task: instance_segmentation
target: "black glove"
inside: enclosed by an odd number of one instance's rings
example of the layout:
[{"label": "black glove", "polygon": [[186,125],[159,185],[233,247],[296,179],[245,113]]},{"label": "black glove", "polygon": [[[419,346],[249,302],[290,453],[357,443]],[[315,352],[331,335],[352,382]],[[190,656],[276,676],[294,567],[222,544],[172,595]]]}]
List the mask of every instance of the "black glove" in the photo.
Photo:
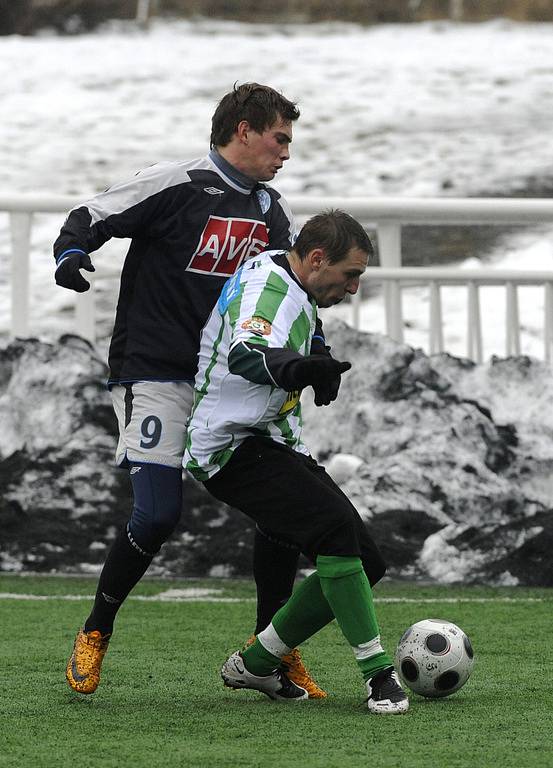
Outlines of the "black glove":
[{"label": "black glove", "polygon": [[304,358],[296,363],[294,374],[298,389],[309,385],[313,387],[315,397],[314,401],[316,406],[328,405],[336,399],[341,381],[341,374],[351,368],[351,363],[338,361],[327,355],[319,354],[314,354]]},{"label": "black glove", "polygon": [[55,278],[56,284],[80,293],[87,291],[90,287],[90,283],[82,277],[79,270],[84,269],[90,272],[96,271],[88,254],[77,252],[73,252],[63,259],[57,268],[55,274]]}]

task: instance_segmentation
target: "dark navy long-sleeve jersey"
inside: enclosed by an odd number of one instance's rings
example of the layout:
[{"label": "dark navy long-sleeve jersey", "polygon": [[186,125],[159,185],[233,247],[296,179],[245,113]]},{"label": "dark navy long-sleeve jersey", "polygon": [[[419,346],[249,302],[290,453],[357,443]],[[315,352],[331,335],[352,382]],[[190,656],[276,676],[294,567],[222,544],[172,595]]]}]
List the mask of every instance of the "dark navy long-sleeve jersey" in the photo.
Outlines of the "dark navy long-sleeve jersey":
[{"label": "dark navy long-sleeve jersey", "polygon": [[295,224],[287,203],[276,190],[248,178],[235,169],[214,150],[207,157],[189,162],[164,162],[143,170],[129,181],[112,187],[71,211],[54,245],[54,255],[58,264],[73,252],[92,253],[113,237],[132,239],[123,267],[114,328],[109,353],[110,383],[143,380],[193,380],[196,371],[200,333],[225,282],[245,260],[267,249],[289,249],[295,236]]}]

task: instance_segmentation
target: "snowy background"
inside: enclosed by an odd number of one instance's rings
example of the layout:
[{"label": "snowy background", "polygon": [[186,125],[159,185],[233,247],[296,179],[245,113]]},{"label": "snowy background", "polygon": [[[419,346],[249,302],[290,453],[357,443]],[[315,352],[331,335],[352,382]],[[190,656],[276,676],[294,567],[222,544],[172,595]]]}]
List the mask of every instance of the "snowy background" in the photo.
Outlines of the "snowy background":
[{"label": "snowy background", "polygon": [[[207,151],[211,116],[216,102],[237,81],[257,80],[274,86],[299,103],[303,115],[294,128],[292,158],[275,183],[285,195],[548,196],[553,188],[553,25],[525,25],[502,21],[475,25],[436,23],[365,28],[342,24],[283,27],[200,21],[156,22],[147,34],[127,24],[108,25],[96,33],[73,37],[0,38],[0,192],[68,193],[78,201],[158,160],[191,158]],[[356,361],[339,400],[321,415],[305,393],[306,439],[313,453],[328,466],[370,524],[396,576],[509,584],[553,584],[550,552],[553,545],[553,382],[547,365],[522,357],[477,365],[445,355],[430,357],[410,347],[426,344],[427,297],[420,288],[405,293],[406,345],[397,345],[381,335],[353,332],[327,313],[325,323],[336,355]],[[58,333],[72,331],[72,294],[53,285],[51,247],[65,216],[35,215],[32,248],[32,332],[53,343],[27,339],[6,346],[9,317],[9,232],[7,215],[0,214],[0,488],[3,542],[0,570],[98,571],[116,531],[127,519],[130,502],[127,475],[112,470],[116,426],[104,383],[105,341],[110,332],[118,281],[99,282],[100,328],[104,336],[97,353],[75,336],[56,341]],[[222,508],[186,480],[187,515],[154,567],[163,574],[250,573],[251,527],[242,515]],[[409,263],[453,260],[465,266],[492,264],[520,269],[549,269],[553,262],[553,225],[530,229],[441,231],[425,228],[404,238]],[[543,295],[532,288],[520,291],[523,352],[541,356]],[[489,288],[482,297],[485,355],[503,352],[503,292]],[[443,294],[447,350],[464,355],[465,298],[449,288]],[[127,243],[111,242],[93,257],[100,270],[121,266]],[[380,332],[385,324],[378,294],[364,302],[362,317],[366,330]],[[339,320],[348,307],[334,308]]]},{"label": "snowy background", "polygon": [[[277,26],[203,21],[156,21],[148,34],[124,23],[108,25],[96,33],[64,38],[45,33],[30,38],[0,38],[0,177],[2,194],[17,192],[66,193],[80,200],[158,160],[190,158],[206,153],[212,112],[217,101],[236,81],[255,80],[273,85],[298,102],[303,115],[296,125],[291,159],[274,184],[285,194],[442,196],[511,195],[548,195],[553,185],[553,25],[519,24],[502,20],[473,25],[457,25],[446,22],[368,27],[344,24]],[[31,331],[49,339],[71,328],[71,295],[52,284],[51,248],[64,216],[36,215],[33,223]],[[484,262],[521,269],[548,269],[553,263],[553,226],[470,239],[471,246],[455,250],[455,258],[471,266]],[[543,295],[539,288],[521,290],[522,345],[525,353],[541,356]],[[465,295],[460,288],[443,292],[447,350],[465,354]],[[484,352],[502,354],[504,348],[501,289],[483,291]],[[405,292],[406,342],[425,347],[428,307],[425,292],[415,289]],[[7,214],[0,214],[0,338],[5,340],[9,325],[9,235]],[[117,282],[100,282],[101,334],[109,336]],[[121,265],[127,244],[110,242],[94,258],[99,269]],[[362,312],[365,329],[384,330],[382,303],[376,296]]]}]

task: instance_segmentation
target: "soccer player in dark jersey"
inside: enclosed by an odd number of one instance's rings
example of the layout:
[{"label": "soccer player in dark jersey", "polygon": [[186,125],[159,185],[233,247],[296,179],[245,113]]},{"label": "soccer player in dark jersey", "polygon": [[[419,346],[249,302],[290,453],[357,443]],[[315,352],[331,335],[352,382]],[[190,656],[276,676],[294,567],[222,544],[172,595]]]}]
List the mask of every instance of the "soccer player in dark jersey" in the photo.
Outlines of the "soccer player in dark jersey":
[{"label": "soccer player in dark jersey", "polygon": [[[112,632],[118,609],[176,527],[183,507],[181,467],[196,372],[200,333],[225,281],[248,259],[267,249],[288,249],[294,241],[296,227],[287,203],[277,191],[266,185],[289,158],[293,122],[300,116],[296,105],[268,86],[247,82],[223,96],[212,118],[211,151],[200,160],[158,163],[72,209],[54,245],[57,284],[81,293],[90,287],[79,270],[95,271],[89,255],[112,237],[132,238],[122,271],[114,329],[109,350],[109,385],[119,426],[116,464],[128,469],[135,501],[129,521],[114,541],[101,573],[93,607],[77,637],[65,674],[72,689],[81,693],[94,693],[99,683],[101,666]],[[254,573],[258,588],[257,634],[269,624],[274,613],[291,595],[299,551],[274,539],[258,528],[255,535]],[[327,695],[312,681],[295,648],[283,662],[290,676],[317,698]],[[324,339],[320,333],[314,342],[314,351],[325,352]]]}]

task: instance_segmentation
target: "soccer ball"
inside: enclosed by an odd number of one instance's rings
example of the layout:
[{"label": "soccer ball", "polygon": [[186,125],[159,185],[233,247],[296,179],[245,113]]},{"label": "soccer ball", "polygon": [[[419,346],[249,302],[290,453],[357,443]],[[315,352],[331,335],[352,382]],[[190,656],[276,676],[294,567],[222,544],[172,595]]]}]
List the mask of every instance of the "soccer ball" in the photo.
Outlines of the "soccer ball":
[{"label": "soccer ball", "polygon": [[471,643],[468,637],[457,625],[445,620],[427,619],[414,624],[406,630],[399,642],[395,657],[395,666],[403,682],[414,692],[429,698],[438,698],[448,696],[457,691],[467,682],[473,667],[474,655]]}]

